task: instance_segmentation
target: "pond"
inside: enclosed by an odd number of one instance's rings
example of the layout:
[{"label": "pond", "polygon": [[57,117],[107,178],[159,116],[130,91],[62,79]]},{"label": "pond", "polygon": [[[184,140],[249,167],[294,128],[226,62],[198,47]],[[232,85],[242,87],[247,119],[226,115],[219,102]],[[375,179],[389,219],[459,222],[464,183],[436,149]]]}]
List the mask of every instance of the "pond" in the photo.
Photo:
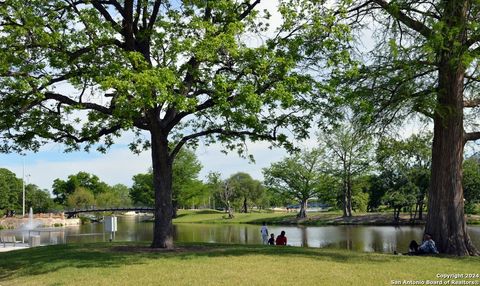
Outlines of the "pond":
[{"label": "pond", "polygon": [[[406,252],[411,239],[421,240],[424,226],[402,226],[398,227],[386,226],[268,226],[269,232],[277,235],[284,230],[288,239],[288,245],[303,247],[336,248],[368,252],[382,252],[389,253],[395,251]],[[174,240],[180,242],[199,242],[222,243],[251,244],[261,244],[260,225],[234,224],[183,224],[174,224]],[[151,241],[153,236],[153,223],[142,221],[146,218],[139,216],[124,216],[118,218],[118,231],[115,236],[116,241]],[[64,239],[68,242],[91,242],[109,240],[109,235],[103,234],[103,224],[97,223],[65,228],[62,238],[57,238],[58,243]],[[474,244],[480,247],[480,226],[469,226],[469,232]],[[41,240],[48,239],[45,232]]]}]

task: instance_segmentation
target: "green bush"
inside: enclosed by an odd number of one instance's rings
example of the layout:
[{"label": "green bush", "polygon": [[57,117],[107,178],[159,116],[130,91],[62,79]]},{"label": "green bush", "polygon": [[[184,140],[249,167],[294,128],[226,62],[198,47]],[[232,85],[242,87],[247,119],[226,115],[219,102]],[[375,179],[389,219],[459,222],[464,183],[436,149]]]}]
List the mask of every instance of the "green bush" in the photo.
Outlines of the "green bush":
[{"label": "green bush", "polygon": [[91,223],[91,222],[90,218],[82,216],[79,217],[79,218],[81,222],[81,224],[87,224]]},{"label": "green bush", "polygon": [[466,204],[465,207],[465,213],[469,214],[473,214],[475,215],[480,214],[480,204]]}]

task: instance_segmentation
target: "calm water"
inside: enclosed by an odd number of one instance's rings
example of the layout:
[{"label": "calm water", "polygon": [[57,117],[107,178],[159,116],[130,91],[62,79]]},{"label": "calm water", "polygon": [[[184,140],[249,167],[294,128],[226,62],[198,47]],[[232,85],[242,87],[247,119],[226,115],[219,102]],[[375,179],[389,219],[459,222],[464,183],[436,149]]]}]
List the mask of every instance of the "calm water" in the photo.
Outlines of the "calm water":
[{"label": "calm water", "polygon": [[[385,252],[390,253],[396,250],[400,252],[406,252],[409,243],[412,239],[421,240],[423,230],[423,226],[403,226],[399,227],[385,226],[326,226],[318,227],[310,226],[306,227],[298,226],[268,226],[269,232],[277,235],[284,230],[288,239],[288,245],[297,246],[327,248],[337,248],[370,252]],[[175,241],[182,242],[201,242],[222,243],[255,244],[261,244],[260,226],[235,224],[231,225],[221,224],[174,224]],[[57,228],[35,231],[14,232],[17,238],[28,240],[29,235],[40,235],[42,244],[50,244],[80,242],[95,242],[108,241],[111,235],[103,233],[103,223],[98,223],[62,228]],[[142,222],[146,217],[136,216],[118,217],[118,231],[115,236],[116,241],[151,241],[153,236],[153,222]],[[469,232],[474,244],[480,247],[480,226],[469,226]]]},{"label": "calm water", "polygon": [[[269,232],[278,235],[282,230],[286,231],[289,245],[298,246],[328,248],[340,248],[358,251],[375,252],[392,252],[396,250],[400,252],[406,252],[411,239],[422,240],[423,226],[403,226],[399,227],[383,226],[326,226],[318,227],[310,226],[306,227],[290,226],[268,226]],[[199,242],[253,244],[261,244],[260,225],[246,225],[236,224],[232,225],[216,224],[174,224],[175,240],[181,242]],[[118,231],[114,240],[133,241],[151,241],[153,236],[153,222],[142,222],[143,218],[139,216],[118,217]],[[65,228],[64,238],[69,242],[88,242],[109,240],[109,235],[103,235],[103,224],[91,224]],[[480,226],[470,226],[469,231],[474,244],[480,247]],[[41,235],[46,237],[47,233]]]}]

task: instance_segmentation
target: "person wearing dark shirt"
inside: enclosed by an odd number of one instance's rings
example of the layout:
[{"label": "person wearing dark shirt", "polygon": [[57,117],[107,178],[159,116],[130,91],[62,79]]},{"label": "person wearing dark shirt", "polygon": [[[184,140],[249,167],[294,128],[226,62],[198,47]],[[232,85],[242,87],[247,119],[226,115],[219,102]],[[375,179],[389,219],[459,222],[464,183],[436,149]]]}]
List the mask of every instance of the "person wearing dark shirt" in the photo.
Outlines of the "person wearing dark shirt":
[{"label": "person wearing dark shirt", "polygon": [[409,250],[407,254],[411,255],[432,254],[437,254],[439,253],[433,240],[431,235],[425,232],[423,241],[421,245],[417,245],[419,244],[414,240],[412,240],[409,246]]},{"label": "person wearing dark shirt", "polygon": [[268,241],[268,244],[271,245],[275,245],[275,240],[274,235],[275,234],[271,233],[270,238]]},{"label": "person wearing dark shirt", "polygon": [[285,235],[285,231],[281,231],[281,233],[278,237],[277,235],[276,241],[276,245],[287,245],[287,237]]}]

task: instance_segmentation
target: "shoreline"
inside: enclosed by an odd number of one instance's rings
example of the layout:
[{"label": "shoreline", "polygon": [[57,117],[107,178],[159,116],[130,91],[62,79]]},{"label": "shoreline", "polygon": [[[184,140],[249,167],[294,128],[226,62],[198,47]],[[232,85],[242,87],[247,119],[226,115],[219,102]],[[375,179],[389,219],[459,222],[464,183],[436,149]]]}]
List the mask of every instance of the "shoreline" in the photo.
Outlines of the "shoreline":
[{"label": "shoreline", "polygon": [[[175,223],[190,223],[231,224],[261,224],[264,222],[270,225],[328,226],[343,225],[378,226],[406,226],[425,225],[425,220],[416,220],[412,222],[409,215],[401,215],[399,221],[394,221],[392,213],[363,213],[357,214],[351,217],[343,217],[337,212],[322,212],[310,213],[306,218],[298,219],[294,213],[236,213],[234,219],[227,219],[225,212],[216,212],[204,210],[189,210],[182,213],[172,221]],[[480,215],[469,215],[467,218],[467,224],[472,225],[476,225],[480,224]]]}]

